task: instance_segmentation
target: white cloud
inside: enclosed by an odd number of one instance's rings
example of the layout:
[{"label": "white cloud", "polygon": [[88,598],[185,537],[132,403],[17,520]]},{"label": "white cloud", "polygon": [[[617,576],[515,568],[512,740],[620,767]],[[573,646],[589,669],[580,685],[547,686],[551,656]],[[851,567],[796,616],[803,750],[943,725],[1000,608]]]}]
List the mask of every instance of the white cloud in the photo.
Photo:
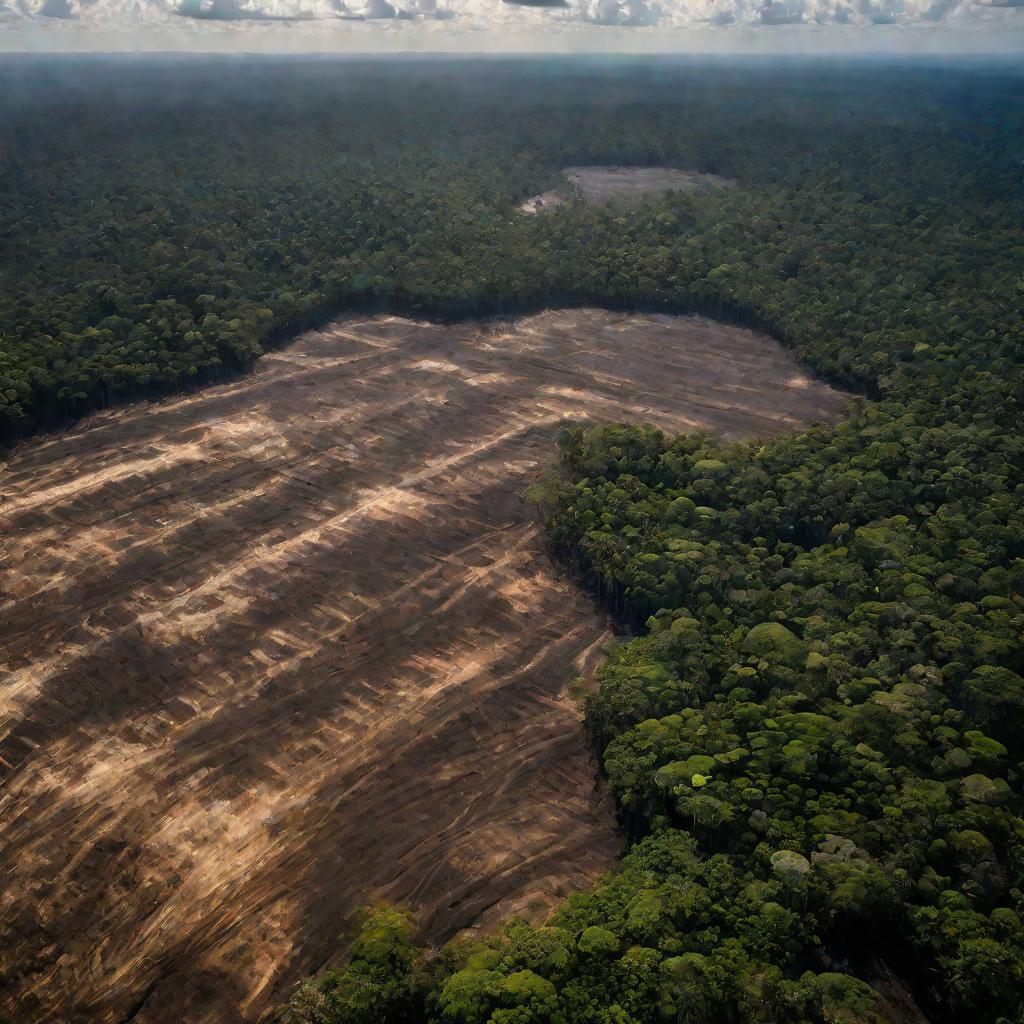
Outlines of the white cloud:
[{"label": "white cloud", "polygon": [[1024,0],[666,0],[0,0],[0,49],[206,49],[352,51],[399,49],[500,51],[630,50],[642,52],[849,51],[853,50],[1024,51]]},{"label": "white cloud", "polygon": [[657,25],[662,18],[662,7],[660,2],[649,3],[644,0],[582,0],[578,8],[580,16],[585,20],[594,23],[608,25],[630,26]]}]

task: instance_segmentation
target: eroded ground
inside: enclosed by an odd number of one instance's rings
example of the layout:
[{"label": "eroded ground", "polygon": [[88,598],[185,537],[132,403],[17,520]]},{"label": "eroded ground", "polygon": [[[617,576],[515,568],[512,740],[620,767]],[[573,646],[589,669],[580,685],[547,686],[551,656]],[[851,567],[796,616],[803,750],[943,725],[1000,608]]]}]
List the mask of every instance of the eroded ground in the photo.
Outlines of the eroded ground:
[{"label": "eroded ground", "polygon": [[439,940],[514,909],[538,915],[610,866],[617,848],[612,816],[565,688],[574,674],[592,664],[609,632],[601,613],[549,561],[519,492],[554,455],[558,426],[569,418],[644,418],[670,429],[709,428],[731,436],[762,434],[837,415],[843,396],[808,378],[766,337],[702,320],[578,311],[545,313],[513,324],[436,326],[387,317],[342,320],[264,358],[246,378],[188,396],[93,416],[69,433],[19,448],[0,475],[0,647],[3,791],[0,800],[0,1003],[17,1022],[218,1022],[256,1020],[331,953],[349,910],[372,897],[408,902],[429,935]]},{"label": "eroded ground", "polygon": [[715,175],[662,167],[628,167],[608,165],[566,167],[561,172],[570,182],[572,191],[552,190],[530,198],[520,205],[520,210],[530,215],[557,208],[575,196],[591,203],[604,203],[615,197],[634,198],[673,191],[699,191],[719,187],[728,187],[734,182],[730,179]]}]

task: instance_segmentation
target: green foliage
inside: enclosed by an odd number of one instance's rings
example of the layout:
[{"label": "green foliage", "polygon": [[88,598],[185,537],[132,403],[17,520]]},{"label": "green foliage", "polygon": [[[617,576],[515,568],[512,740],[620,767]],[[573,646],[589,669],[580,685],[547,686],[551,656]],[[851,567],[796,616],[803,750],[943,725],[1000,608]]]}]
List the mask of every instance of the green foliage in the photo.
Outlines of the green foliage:
[{"label": "green foliage", "polygon": [[792,632],[779,622],[758,624],[749,631],[742,645],[743,652],[770,661],[780,662],[792,668],[800,668],[804,666],[809,653],[806,647]]},{"label": "green foliage", "polygon": [[[345,965],[302,987],[285,1013],[301,1024],[431,1021],[455,1024],[762,1024],[902,1019],[878,972],[892,970],[936,1024],[1019,1024],[1024,997],[1024,445],[1021,441],[1024,89],[1014,74],[916,70],[774,72],[755,68],[587,69],[560,75],[548,64],[441,70],[366,69],[352,77],[314,63],[266,86],[244,68],[216,82],[197,64],[193,88],[171,96],[160,76],[102,84],[87,71],[49,99],[5,70],[0,87],[0,437],[8,439],[97,406],[214,377],[246,364],[288,332],[345,309],[385,309],[449,317],[581,302],[698,312],[763,327],[790,346],[809,369],[865,394],[843,423],[750,445],[638,426],[569,427],[559,472],[534,489],[556,551],[580,570],[635,637],[615,647],[586,706],[586,722],[633,849],[594,891],[572,897],[545,928],[514,921],[485,942],[433,958],[413,945],[408,921],[392,910],[370,913]],[[574,202],[544,217],[522,217],[515,203],[553,183],[563,166],[590,162],[672,164],[734,176],[737,188],[596,207]]]},{"label": "green foliage", "polygon": [[413,945],[411,923],[405,914],[390,908],[374,908],[363,914],[347,965],[343,969],[327,972],[300,987],[282,1015],[282,1024],[378,1024],[422,1020],[424,999],[429,983],[423,951]]},{"label": "green foliage", "polygon": [[[766,866],[783,889],[775,903],[807,915],[822,947],[803,950],[804,964],[846,963],[823,982],[783,971],[814,1019],[879,1019],[882,997],[855,976],[876,956],[896,962],[919,1002],[939,1019],[1010,1020],[1024,1001],[1024,952],[1015,925],[1024,893],[1024,803],[1021,798],[1024,697],[1022,673],[1024,465],[1017,427],[1022,381],[1018,366],[1000,366],[1000,396],[991,394],[992,370],[1006,350],[995,333],[970,370],[918,351],[919,368],[943,384],[927,395],[903,372],[898,351],[879,351],[887,395],[837,426],[746,448],[701,437],[668,438],[640,427],[579,430],[565,439],[564,480],[549,503],[549,527],[558,547],[597,582],[619,613],[650,631],[616,650],[587,706],[588,721],[626,828],[637,838],[668,823],[690,830],[706,856],[723,850],[737,869],[764,879]],[[709,489],[697,479],[710,461],[728,466]],[[710,502],[708,516],[678,500]]]},{"label": "green foliage", "polygon": [[[822,947],[802,950],[803,964],[845,963],[825,986],[783,970],[814,1019],[877,1019],[882,997],[856,978],[874,956],[896,962],[919,1002],[938,1018],[1010,1019],[1024,999],[1024,945],[999,931],[1021,911],[1024,853],[1021,647],[1024,606],[1017,569],[1022,553],[1024,467],[1011,425],[1015,406],[993,405],[952,377],[946,386],[959,397],[956,413],[906,397],[864,406],[841,426],[741,449],[704,438],[664,438],[638,428],[632,442],[619,427],[579,432],[567,441],[566,479],[549,520],[556,541],[629,613],[651,615],[651,632],[617,649],[586,709],[624,825],[637,838],[668,823],[693,833],[706,857],[724,851],[737,869],[783,886],[773,902],[806,916]],[[863,438],[902,435],[905,456],[879,480],[878,505],[859,511],[831,499],[833,486],[853,466],[868,467]],[[985,419],[1003,424],[986,436],[1001,469],[980,492],[936,486],[950,470],[949,442]],[[717,452],[729,462],[712,523],[675,516],[671,506],[691,480],[689,462]],[[675,551],[698,554],[700,567],[639,581],[634,566],[669,561]],[[578,515],[583,493],[592,508],[615,516],[612,534]],[[765,494],[778,496],[769,522],[762,513]],[[618,451],[642,452],[633,463]],[[971,458],[990,458],[975,446]]]},{"label": "green foliage", "polygon": [[[586,302],[696,311],[762,325],[794,347],[812,369],[857,388],[888,395],[909,385],[923,402],[955,404],[941,377],[960,373],[1004,402],[1019,328],[1021,88],[1017,77],[934,70],[786,74],[753,68],[679,67],[640,77],[632,67],[575,67],[567,74],[548,64],[360,65],[356,70],[327,62],[223,65],[196,61],[183,71],[84,63],[62,82],[30,65],[0,70],[0,426],[0,441],[117,400],[179,388],[233,371],[295,330],[347,309],[386,309],[447,317],[512,312],[553,303]],[[552,184],[566,164],[654,162],[731,175],[741,187],[653,199],[635,206],[571,204],[548,216],[523,217],[515,204]],[[867,438],[863,458],[834,481],[834,500],[851,515],[876,505],[878,491],[904,455],[905,439],[883,432]],[[711,451],[677,454],[689,469],[684,494],[703,515],[716,511],[731,457]],[[981,423],[947,468],[958,492],[999,474],[999,462],[972,463],[971,448],[989,442]],[[780,496],[757,497],[760,514],[771,522]]]},{"label": "green foliage", "polygon": [[578,942],[579,952],[586,955],[610,955],[619,952],[619,940],[614,933],[605,928],[595,925],[585,929],[580,935]]},{"label": "green foliage", "polygon": [[[910,296],[899,312],[888,307],[879,277],[833,277],[836,309],[819,318],[820,297],[802,291],[814,258],[802,262],[781,305],[800,353],[815,367],[864,386],[876,397],[838,426],[744,446],[692,434],[671,438],[645,427],[577,428],[564,436],[562,481],[548,481],[543,507],[556,548],[589,576],[618,615],[646,632],[615,650],[587,704],[587,721],[625,825],[635,840],[669,826],[688,830],[708,864],[724,855],[762,905],[739,929],[749,943],[759,940],[762,960],[752,967],[775,1019],[878,1020],[894,1015],[871,963],[892,963],[932,1020],[1016,1020],[1024,1000],[1024,950],[1017,927],[1024,891],[1024,667],[1019,640],[1024,622],[1024,456],[1019,430],[1022,387],[1020,334],[1003,304],[966,286],[971,255],[952,245],[943,251],[942,291],[959,296],[960,316],[925,328],[923,294]],[[662,1011],[678,1019],[743,1014],[744,1000],[708,981],[692,982],[693,997],[661,996]],[[647,927],[629,938],[661,949],[674,934],[664,921],[653,923],[650,878],[638,883],[633,899]],[[815,219],[816,246],[843,238],[850,259],[861,260],[866,240],[831,214]],[[911,224],[903,220],[891,233],[905,269],[918,264]],[[745,290],[733,265],[757,275],[745,255],[707,276]],[[703,977],[705,963],[680,957],[661,967],[682,978]],[[991,237],[992,221],[957,207],[975,241]],[[856,294],[870,307],[873,326],[861,334],[850,304]],[[860,213],[870,218],[887,192],[881,182]],[[913,319],[914,345],[897,341]],[[921,215],[936,230],[945,214]],[[714,962],[719,952],[686,948]],[[970,321],[986,325],[971,341]]]}]

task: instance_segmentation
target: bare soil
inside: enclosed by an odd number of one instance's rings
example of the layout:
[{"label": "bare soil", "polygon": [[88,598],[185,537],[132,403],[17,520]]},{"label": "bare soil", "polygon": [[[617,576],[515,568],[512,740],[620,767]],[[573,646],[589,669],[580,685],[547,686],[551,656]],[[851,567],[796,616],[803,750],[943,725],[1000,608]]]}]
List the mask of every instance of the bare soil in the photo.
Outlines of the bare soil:
[{"label": "bare soil", "polygon": [[845,397],[804,374],[778,345],[763,335],[699,319],[618,315],[587,309],[543,314],[516,322],[438,326],[389,317],[340,320],[263,359],[245,379],[186,396],[95,415],[71,431],[17,448],[0,475],[0,768],[4,773],[0,813],[0,1007],[17,1022],[223,1023],[260,1020],[305,975],[330,960],[351,909],[372,898],[405,903],[434,941],[517,910],[537,918],[610,867],[618,850],[612,815],[566,689],[578,671],[590,671],[610,633],[608,621],[550,561],[520,491],[554,455],[558,427],[570,418],[645,419],[671,430],[706,428],[734,438],[767,434],[838,416]]},{"label": "bare soil", "polygon": [[616,197],[637,199],[649,194],[661,194],[671,191],[701,191],[712,188],[729,187],[735,183],[730,179],[715,175],[662,167],[595,166],[566,167],[561,173],[571,182],[571,190],[555,189],[530,198],[520,205],[520,210],[530,215],[557,208],[575,197],[591,203],[604,203]]}]

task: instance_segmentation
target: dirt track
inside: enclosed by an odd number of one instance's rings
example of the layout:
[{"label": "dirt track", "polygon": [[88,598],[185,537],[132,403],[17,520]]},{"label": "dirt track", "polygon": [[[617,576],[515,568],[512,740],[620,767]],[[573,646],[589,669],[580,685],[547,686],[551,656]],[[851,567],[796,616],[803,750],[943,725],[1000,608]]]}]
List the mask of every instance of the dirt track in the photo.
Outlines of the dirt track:
[{"label": "dirt track", "polygon": [[331,953],[348,911],[372,897],[409,902],[429,935],[439,940],[514,909],[538,914],[609,867],[617,850],[611,810],[599,787],[565,685],[598,656],[608,625],[583,594],[551,565],[519,493],[539,467],[552,460],[559,423],[572,418],[647,419],[669,429],[709,428],[731,436],[762,434],[836,416],[845,397],[808,378],[767,337],[706,321],[579,310],[544,314],[515,323],[445,327],[388,318],[342,320],[266,358],[245,379],[177,399],[96,415],[68,434],[20,447],[0,475],[0,768],[5,774],[0,804],[0,1005],[16,1022],[224,1023],[255,1020]]}]

